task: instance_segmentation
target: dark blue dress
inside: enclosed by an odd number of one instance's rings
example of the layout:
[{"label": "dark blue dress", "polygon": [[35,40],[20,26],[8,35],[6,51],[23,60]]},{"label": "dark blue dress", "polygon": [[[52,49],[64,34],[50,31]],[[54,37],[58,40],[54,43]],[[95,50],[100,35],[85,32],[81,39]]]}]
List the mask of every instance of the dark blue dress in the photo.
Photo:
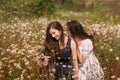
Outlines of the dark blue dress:
[{"label": "dark blue dress", "polygon": [[73,80],[72,77],[72,68],[73,70],[72,65],[72,59],[71,54],[72,56],[71,46],[70,48],[71,44],[70,46],[71,40],[68,36],[68,38],[67,43],[65,48],[60,50],[61,51],[57,54],[56,55],[56,60],[55,71],[56,69],[55,74],[55,79],[53,80]]}]

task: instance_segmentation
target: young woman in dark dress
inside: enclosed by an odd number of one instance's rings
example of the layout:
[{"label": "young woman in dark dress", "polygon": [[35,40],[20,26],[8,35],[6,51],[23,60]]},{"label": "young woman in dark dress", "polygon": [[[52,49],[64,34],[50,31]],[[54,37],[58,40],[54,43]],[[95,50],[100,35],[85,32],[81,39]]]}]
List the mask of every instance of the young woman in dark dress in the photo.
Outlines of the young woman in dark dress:
[{"label": "young woman in dark dress", "polygon": [[[77,80],[78,72],[78,65],[77,58],[76,43],[70,38],[64,35],[63,29],[60,23],[56,21],[55,21],[53,22],[52,22],[48,25],[46,33],[46,37],[44,46],[45,48],[44,52],[45,58],[44,62],[41,63],[43,64],[47,64],[47,67],[50,68],[52,64],[53,67],[54,65],[55,70],[54,75],[54,80]],[[39,62],[38,60],[38,65],[41,66],[40,60]],[[49,71],[48,73],[50,74]]]}]

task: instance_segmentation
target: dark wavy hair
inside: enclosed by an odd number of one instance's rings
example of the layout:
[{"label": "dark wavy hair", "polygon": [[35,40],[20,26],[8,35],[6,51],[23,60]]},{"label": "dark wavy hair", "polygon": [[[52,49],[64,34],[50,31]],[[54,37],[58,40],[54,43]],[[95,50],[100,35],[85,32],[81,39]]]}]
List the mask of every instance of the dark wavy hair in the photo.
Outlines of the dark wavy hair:
[{"label": "dark wavy hair", "polygon": [[76,36],[77,37],[83,39],[88,39],[86,38],[92,39],[94,37],[91,35],[87,34],[83,28],[84,27],[80,24],[81,23],[75,20],[71,20],[70,22],[67,22],[67,26],[69,33],[70,31],[71,37],[73,37],[74,40]]},{"label": "dark wavy hair", "polygon": [[58,40],[57,40],[54,38],[52,36],[49,32],[51,28],[53,28],[59,31],[61,31],[61,35],[59,41],[60,39],[61,44],[64,45],[64,37],[63,28],[61,24],[57,21],[54,21],[50,23],[47,28],[46,32],[46,36],[44,46],[45,46],[45,50],[47,53],[51,53],[51,50],[54,50],[58,52],[59,50],[59,45]]}]

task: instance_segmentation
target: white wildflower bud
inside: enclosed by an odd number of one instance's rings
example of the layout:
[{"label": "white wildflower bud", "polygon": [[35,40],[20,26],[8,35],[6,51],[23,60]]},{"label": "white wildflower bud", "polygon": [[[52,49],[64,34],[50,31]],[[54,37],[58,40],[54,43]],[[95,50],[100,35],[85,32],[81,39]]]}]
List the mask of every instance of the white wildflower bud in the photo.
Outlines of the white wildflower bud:
[{"label": "white wildflower bud", "polygon": [[30,78],[32,77],[28,75],[27,78],[31,79]]},{"label": "white wildflower bud", "polygon": [[77,78],[79,76],[77,75],[73,75],[72,78]]},{"label": "white wildflower bud", "polygon": [[52,69],[53,72],[55,72],[55,69]]},{"label": "white wildflower bud", "polygon": [[65,76],[64,78],[63,76],[63,80],[66,80]]},{"label": "white wildflower bud", "polygon": [[50,76],[53,76],[52,72],[51,74],[50,72]]},{"label": "white wildflower bud", "polygon": [[68,65],[68,68],[72,68],[72,66]]},{"label": "white wildflower bud", "polygon": [[66,65],[63,65],[63,67],[66,67]]},{"label": "white wildflower bud", "polygon": [[114,75],[112,75],[111,78],[113,79],[117,76]]},{"label": "white wildflower bud", "polygon": [[116,60],[120,60],[119,59],[118,55],[117,57],[115,57]]},{"label": "white wildflower bud", "polygon": [[109,49],[110,52],[113,52],[113,49]]}]

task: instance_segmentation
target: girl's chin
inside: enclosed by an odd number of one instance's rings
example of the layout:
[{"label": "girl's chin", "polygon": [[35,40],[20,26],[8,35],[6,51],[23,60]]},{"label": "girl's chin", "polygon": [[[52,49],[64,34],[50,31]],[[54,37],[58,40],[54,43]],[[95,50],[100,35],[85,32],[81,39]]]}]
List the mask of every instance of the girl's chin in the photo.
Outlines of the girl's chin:
[{"label": "girl's chin", "polygon": [[56,38],[56,40],[59,40],[59,38]]},{"label": "girl's chin", "polygon": [[56,38],[56,40],[59,40],[59,38]]}]

